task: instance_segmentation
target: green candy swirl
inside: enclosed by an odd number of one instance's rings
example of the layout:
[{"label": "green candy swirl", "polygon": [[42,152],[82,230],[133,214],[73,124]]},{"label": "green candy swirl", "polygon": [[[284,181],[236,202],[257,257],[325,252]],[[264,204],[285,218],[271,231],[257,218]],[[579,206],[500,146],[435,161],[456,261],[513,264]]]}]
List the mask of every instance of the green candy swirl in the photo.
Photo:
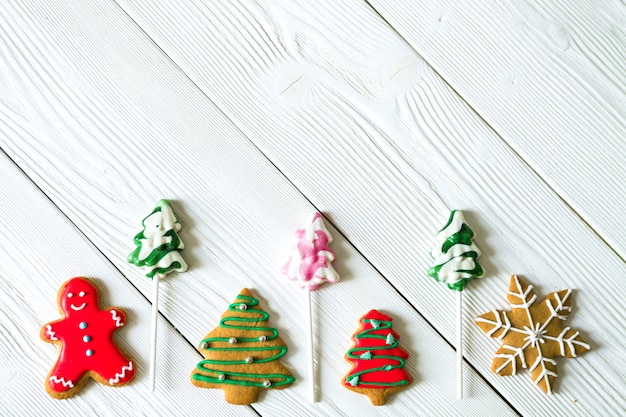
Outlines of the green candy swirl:
[{"label": "green candy swirl", "polygon": [[477,259],[481,253],[477,246],[473,242],[475,232],[466,224],[462,211],[452,210],[446,224],[437,234],[435,248],[431,251],[431,255],[435,260],[435,264],[428,270],[427,274],[439,282],[444,282],[451,290],[462,291],[469,281],[483,276],[484,272]]}]

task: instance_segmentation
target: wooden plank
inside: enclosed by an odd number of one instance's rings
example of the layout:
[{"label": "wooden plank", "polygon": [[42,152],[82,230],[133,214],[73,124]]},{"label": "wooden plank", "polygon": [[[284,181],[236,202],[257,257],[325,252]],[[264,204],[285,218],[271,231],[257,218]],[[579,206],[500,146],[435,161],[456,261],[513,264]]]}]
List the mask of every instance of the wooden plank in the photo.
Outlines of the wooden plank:
[{"label": "wooden plank", "polygon": [[626,42],[626,6],[619,0],[604,0],[587,4],[577,1],[549,0],[501,2],[487,6],[481,2],[367,0],[389,23],[477,112],[622,258],[626,259],[626,224],[615,213],[623,211],[623,197],[626,193]]},{"label": "wooden plank", "polygon": [[[192,346],[219,322],[219,316],[241,288],[247,286],[256,291],[291,350],[284,360],[299,380],[291,389],[266,394],[254,407],[261,415],[332,415],[341,414],[378,415],[365,398],[339,388],[339,381],[349,367],[343,359],[360,316],[374,306],[395,316],[398,329],[412,354],[409,364],[417,383],[391,400],[384,412],[402,415],[478,414],[485,406],[501,415],[514,415],[512,410],[475,372],[467,372],[466,383],[472,395],[466,402],[449,401],[448,387],[454,385],[453,351],[406,300],[333,228],[338,271],[345,277],[342,283],[322,290],[316,298],[319,369],[323,400],[313,405],[303,400],[308,390],[308,376],[304,374],[306,353],[298,341],[305,339],[300,292],[277,272],[292,244],[293,232],[314,207],[173,64],[119,8],[109,3],[81,3],[54,1],[31,10],[18,2],[0,10],[1,26],[7,35],[0,44],[0,63],[5,84],[11,86],[1,95],[0,145],[86,236],[141,293],[150,297],[150,282],[124,261],[141,220],[160,197],[171,199],[183,228],[180,236],[187,245],[184,254],[190,266],[189,272],[172,276],[162,283],[161,311]],[[161,353],[156,396],[173,385],[205,404],[173,400],[171,405],[181,414],[201,415],[218,402],[217,413],[221,415],[221,392],[197,389],[170,369],[176,363],[168,351]],[[72,258],[65,258],[65,245],[43,244],[37,249],[74,267]],[[42,414],[41,403],[19,403],[15,408],[23,414]],[[146,364],[148,349],[144,333],[141,342],[132,344]],[[41,206],[41,200],[27,194],[15,207]],[[132,402],[137,394],[119,389],[120,401]],[[14,218],[10,212],[6,223],[19,227],[30,218]],[[147,317],[140,322],[147,326],[148,305],[131,307]],[[178,346],[169,337],[163,334],[158,346]],[[24,216],[50,217],[48,213],[22,210]],[[190,373],[198,359],[181,358]],[[8,258],[2,258],[0,264],[13,267]],[[228,413],[240,413],[240,408],[228,407]],[[24,240],[16,248],[26,248]],[[45,280],[52,275],[38,274]]]},{"label": "wooden plank", "polygon": [[[204,415],[208,400],[212,405],[212,411],[220,415],[233,415],[233,408],[221,401],[221,392],[207,392],[200,395],[187,384],[193,364],[202,358],[198,352],[165,321],[160,321],[159,370],[157,377],[157,390],[155,394],[147,393],[148,343],[150,328],[150,304],[133,286],[72,224],[46,197],[5,155],[1,153],[0,158],[0,223],[5,237],[0,244],[0,284],[3,289],[0,296],[0,346],[2,373],[3,416],[41,415],[175,415],[184,409],[190,415]],[[138,376],[127,386],[116,388],[106,387],[92,381],[83,389],[82,393],[67,400],[56,400],[49,397],[44,388],[44,382],[59,353],[59,348],[39,340],[39,331],[43,325],[60,317],[57,305],[57,293],[62,283],[75,276],[85,276],[95,280],[101,291],[101,306],[118,306],[124,309],[128,318],[126,326],[115,334],[120,347],[134,358]],[[237,408],[237,415],[256,416],[254,410],[248,407]]]},{"label": "wooden plank", "polygon": [[[563,364],[567,378],[559,387],[559,394],[546,400],[525,377],[498,378],[488,370],[496,344],[469,324],[468,358],[522,414],[562,414],[585,415],[596,408],[612,415],[625,407],[626,400],[619,387],[621,378],[612,363],[624,363],[625,354],[620,344],[624,330],[611,324],[624,322],[621,296],[604,288],[619,287],[626,266],[496,134],[409,47],[363,3],[321,2],[234,4],[217,8],[205,4],[183,5],[170,2],[139,3],[119,0],[120,4],[152,38],[318,208],[327,211],[343,233],[449,341],[453,333],[451,313],[454,295],[423,276],[430,263],[428,255],[434,234],[444,221],[447,207],[470,209],[469,220],[476,226],[490,278],[475,285],[468,293],[467,319],[497,307],[503,308],[510,273],[526,274],[544,293],[566,287],[576,288],[580,314],[569,324],[602,339],[602,349]],[[599,285],[596,265],[602,265],[604,285]]]}]

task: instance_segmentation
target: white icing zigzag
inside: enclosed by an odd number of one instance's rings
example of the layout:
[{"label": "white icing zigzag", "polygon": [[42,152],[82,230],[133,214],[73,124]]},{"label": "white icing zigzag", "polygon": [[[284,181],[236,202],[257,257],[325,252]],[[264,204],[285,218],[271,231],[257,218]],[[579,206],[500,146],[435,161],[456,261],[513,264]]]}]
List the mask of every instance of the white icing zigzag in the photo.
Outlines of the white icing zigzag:
[{"label": "white icing zigzag", "polygon": [[[532,292],[533,286],[529,284],[526,290],[522,292],[522,288],[518,278],[515,274],[514,278],[519,292],[514,292],[508,291],[508,294],[515,296],[521,299],[522,303],[518,304],[510,303],[512,308],[523,308],[527,310],[536,300],[537,296],[533,292],[531,299],[527,300],[528,295]],[[529,320],[532,322],[532,319]]]},{"label": "white icing zigzag", "polygon": [[122,319],[121,317],[117,315],[115,310],[111,310],[112,319],[116,322],[116,327],[120,327],[123,326]]},{"label": "white icing zigzag", "polygon": [[73,388],[74,386],[73,382],[70,380],[67,381],[63,378],[62,377],[60,378],[56,376],[53,376],[49,378],[49,380],[55,383],[60,383],[65,387]]},{"label": "white icing zigzag", "polygon": [[[564,321],[571,310],[571,306],[564,305],[571,293],[571,291],[569,288],[562,300],[558,293],[554,293],[557,304],[556,309],[552,304],[551,300],[547,299],[546,302],[549,309],[551,313],[550,319],[556,317]],[[565,314],[558,314],[562,311],[565,311]]]},{"label": "white icing zigzag", "polygon": [[504,353],[500,354],[496,354],[495,357],[506,359],[500,367],[496,369],[496,373],[500,373],[510,364],[512,368],[512,375],[515,375],[517,372],[517,365],[516,358],[519,357],[521,362],[522,368],[526,368],[527,366],[525,359],[524,352],[524,348],[520,348],[508,345],[503,345],[501,350],[507,349],[514,353],[508,354]]},{"label": "white icing zigzag", "polygon": [[52,326],[47,324],[46,329],[47,330],[50,340],[56,341],[60,340],[55,336],[56,333],[52,330]]},{"label": "white icing zigzag", "polygon": [[124,378],[126,374],[126,371],[131,371],[133,370],[133,366],[132,362],[129,362],[127,366],[123,366],[120,373],[116,373],[115,378],[113,378],[109,379],[109,383],[112,385],[116,384],[120,382],[120,378]]},{"label": "white icing zigzag", "polygon": [[541,372],[533,382],[536,384],[540,383],[543,378],[546,386],[546,391],[548,394],[552,393],[552,387],[550,383],[549,377],[551,376],[556,378],[558,376],[556,372],[549,370],[546,365],[548,363],[555,367],[556,367],[556,361],[553,359],[547,358],[542,355],[540,347],[537,347],[539,354],[534,364],[529,369],[531,373],[541,364],[542,370]]},{"label": "white icing zigzag", "polygon": [[503,332],[496,339],[502,340],[509,330],[521,332],[517,329],[512,327],[508,316],[505,311],[501,314],[504,318],[504,324],[500,316],[500,312],[496,310],[492,310],[496,321],[485,319],[481,317],[475,319],[476,322],[481,322],[493,325],[493,328],[486,334],[492,338],[495,332],[503,328]]},{"label": "white icing zigzag", "polygon": [[565,346],[569,347],[569,352],[573,357],[577,357],[576,352],[574,345],[578,345],[590,350],[590,345],[577,339],[580,333],[577,331],[570,337],[566,339],[565,335],[570,329],[570,327],[565,327],[564,329],[558,337],[544,336],[545,339],[553,340],[559,343],[561,354],[562,356],[566,356],[566,351]]}]

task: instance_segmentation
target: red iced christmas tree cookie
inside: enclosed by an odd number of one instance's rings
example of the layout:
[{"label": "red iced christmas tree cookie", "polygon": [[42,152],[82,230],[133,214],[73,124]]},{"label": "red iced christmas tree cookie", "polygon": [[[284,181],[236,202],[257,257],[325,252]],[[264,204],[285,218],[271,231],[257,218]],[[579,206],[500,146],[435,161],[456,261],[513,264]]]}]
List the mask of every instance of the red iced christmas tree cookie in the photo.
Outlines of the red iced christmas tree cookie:
[{"label": "red iced christmas tree cookie", "polygon": [[105,385],[120,386],[130,382],[135,374],[134,364],[118,349],[113,340],[113,334],[117,329],[125,324],[125,314],[117,308],[99,309],[98,290],[88,279],[76,277],[63,284],[58,294],[59,311],[64,315],[62,319],[48,323],[41,328],[40,336],[44,341],[60,345],[61,349],[58,360],[46,378],[46,390],[53,398],[62,399],[70,397],[78,392],[90,377]]},{"label": "red iced christmas tree cookie", "polygon": [[375,310],[371,310],[360,319],[360,327],[353,336],[354,347],[349,350],[345,356],[346,360],[352,363],[352,368],[342,380],[343,386],[351,390],[368,396],[373,405],[385,405],[387,395],[403,388],[411,382],[411,377],[404,368],[408,353],[398,346],[399,335],[392,328],[392,318]]}]

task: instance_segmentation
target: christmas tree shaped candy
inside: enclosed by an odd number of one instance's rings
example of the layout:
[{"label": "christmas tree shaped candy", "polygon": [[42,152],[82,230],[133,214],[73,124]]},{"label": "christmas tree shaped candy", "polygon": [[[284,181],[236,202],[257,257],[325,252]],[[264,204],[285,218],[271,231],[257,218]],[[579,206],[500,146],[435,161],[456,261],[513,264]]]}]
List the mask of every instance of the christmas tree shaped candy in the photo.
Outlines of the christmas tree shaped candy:
[{"label": "christmas tree shaped candy", "polygon": [[313,337],[311,292],[316,291],[324,282],[335,283],[339,281],[339,276],[334,269],[331,263],[335,260],[335,255],[329,247],[333,239],[324,224],[322,216],[319,212],[315,212],[303,227],[297,230],[295,234],[297,239],[291,256],[281,270],[291,280],[297,281],[301,288],[306,290],[307,323],[309,358],[309,373],[311,384],[311,401],[315,402],[315,381]]},{"label": "christmas tree shaped candy", "polygon": [[179,252],[185,247],[177,233],[181,230],[181,226],[175,217],[168,200],[160,200],[150,215],[142,220],[143,230],[134,237],[136,248],[128,257],[128,262],[144,269],[148,278],[162,278],[173,271],[183,272],[187,270],[187,265]]},{"label": "christmas tree shaped candy", "polygon": [[445,282],[449,289],[457,291],[457,397],[462,399],[463,393],[462,360],[463,362],[462,343],[462,291],[470,280],[482,277],[484,273],[482,268],[477,261],[480,251],[477,246],[473,243],[474,233],[466,223],[461,211],[452,210],[447,223],[436,235],[436,247],[430,252],[435,261],[427,274],[440,282]]},{"label": "christmas tree shaped candy", "polygon": [[451,289],[461,292],[470,280],[482,277],[484,273],[477,260],[481,253],[477,246],[473,243],[474,233],[466,223],[462,211],[452,210],[447,223],[437,234],[435,248],[431,251],[431,255],[434,259],[434,266],[428,271],[428,275],[440,282],[444,282]]},{"label": "christmas tree shaped candy", "polygon": [[392,328],[392,318],[375,310],[371,310],[360,319],[360,327],[353,336],[354,347],[349,350],[344,358],[352,364],[352,368],[344,377],[342,381],[343,386],[351,390],[368,396],[373,405],[378,406],[385,404],[387,395],[403,388],[411,382],[411,377],[404,368],[408,353],[398,346],[399,335]]},{"label": "christmas tree shaped candy", "polygon": [[142,220],[143,230],[134,237],[136,248],[127,258],[128,262],[133,264],[145,270],[147,277],[153,279],[152,327],[149,390],[154,391],[155,375],[156,349],[158,306],[159,280],[174,271],[183,272],[187,270],[187,265],[179,252],[185,247],[177,232],[181,231],[181,226],[175,217],[168,201],[160,200],[150,215]]},{"label": "christmas tree shaped candy", "polygon": [[297,241],[292,254],[281,270],[290,280],[297,281],[301,288],[305,289],[310,292],[318,289],[320,285],[326,282],[335,283],[339,281],[339,276],[334,269],[331,263],[336,259],[335,255],[328,245],[332,242],[332,237],[325,226],[321,213],[315,212],[303,227],[297,230],[295,234]]},{"label": "christmas tree shaped candy", "polygon": [[295,379],[279,360],[288,351],[285,343],[279,336],[278,330],[268,325],[269,314],[259,307],[259,301],[248,289],[244,288],[222,316],[218,327],[211,331],[201,342],[199,347],[205,359],[199,362],[191,375],[191,382],[198,387],[223,389],[226,401],[231,404],[244,405],[256,402],[260,391],[268,389],[282,389],[292,384]]}]

